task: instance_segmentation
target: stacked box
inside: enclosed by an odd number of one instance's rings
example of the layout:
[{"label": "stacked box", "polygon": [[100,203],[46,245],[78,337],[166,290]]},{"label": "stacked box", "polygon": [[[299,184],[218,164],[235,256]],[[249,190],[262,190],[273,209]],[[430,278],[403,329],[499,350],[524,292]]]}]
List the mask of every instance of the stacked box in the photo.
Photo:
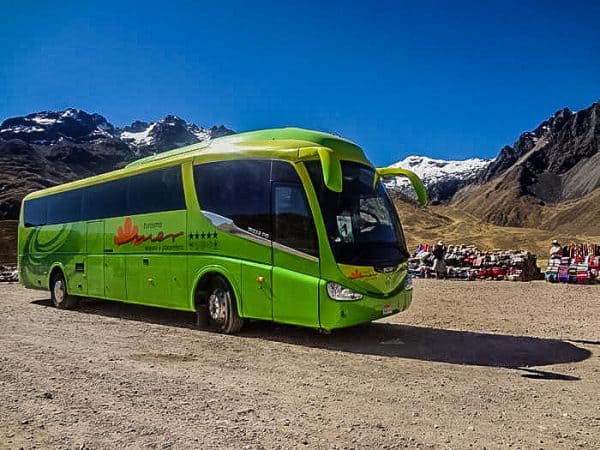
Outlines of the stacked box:
[{"label": "stacked box", "polygon": [[558,275],[560,263],[560,259],[555,258],[551,258],[548,263],[548,265],[545,272],[545,277],[546,281],[553,282],[558,282]]},{"label": "stacked box", "polygon": [[561,282],[568,283],[569,281],[569,264],[562,264],[562,262],[559,266],[558,271],[558,281]]},{"label": "stacked box", "polygon": [[575,264],[571,264],[568,269],[568,282],[571,283],[576,283],[577,279],[577,265]]},{"label": "stacked box", "polygon": [[576,283],[579,284],[587,284],[589,279],[588,270],[588,266],[585,264],[578,264],[576,267]]}]

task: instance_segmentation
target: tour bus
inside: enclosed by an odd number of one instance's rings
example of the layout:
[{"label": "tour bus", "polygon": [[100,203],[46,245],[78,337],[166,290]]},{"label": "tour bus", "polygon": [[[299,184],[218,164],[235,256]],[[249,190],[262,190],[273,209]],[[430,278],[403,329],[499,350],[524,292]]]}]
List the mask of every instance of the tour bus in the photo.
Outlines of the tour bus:
[{"label": "tour bus", "polygon": [[199,326],[227,333],[238,332],[245,319],[260,319],[315,328],[326,331],[371,321],[405,310],[411,302],[412,286],[407,271],[408,251],[398,215],[380,179],[389,175],[409,178],[422,205],[428,202],[424,186],[414,173],[401,169],[375,169],[358,146],[335,135],[296,128],[282,128],[231,135],[146,157],[115,171],[34,192],[24,197],[20,218],[18,242],[20,282],[27,288],[49,290],[54,307],[70,309],[76,307],[81,296],[195,312]]}]

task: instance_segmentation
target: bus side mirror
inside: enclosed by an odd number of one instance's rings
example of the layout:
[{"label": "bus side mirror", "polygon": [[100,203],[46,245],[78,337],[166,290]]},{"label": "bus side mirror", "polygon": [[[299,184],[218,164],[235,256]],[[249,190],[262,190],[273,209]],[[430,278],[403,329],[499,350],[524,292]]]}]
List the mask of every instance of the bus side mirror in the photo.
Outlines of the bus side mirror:
[{"label": "bus side mirror", "polygon": [[405,177],[409,179],[416,193],[419,202],[421,206],[426,206],[428,202],[428,197],[426,188],[420,178],[413,172],[409,170],[400,168],[377,168],[374,180],[374,188],[381,178],[390,177]]},{"label": "bus side mirror", "polygon": [[308,147],[299,150],[299,158],[310,158],[318,155],[321,164],[324,182],[328,189],[334,192],[342,192],[342,180],[343,182],[342,170],[340,161],[334,151],[326,147]]}]

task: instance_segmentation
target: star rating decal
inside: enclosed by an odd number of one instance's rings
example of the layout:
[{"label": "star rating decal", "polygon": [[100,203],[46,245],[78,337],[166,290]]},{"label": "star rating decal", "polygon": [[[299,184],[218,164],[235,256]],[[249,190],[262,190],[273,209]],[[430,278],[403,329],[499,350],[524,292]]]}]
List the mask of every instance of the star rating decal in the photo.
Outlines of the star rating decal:
[{"label": "star rating decal", "polygon": [[190,233],[189,235],[189,239],[192,240],[201,240],[214,239],[218,239],[218,234],[215,230],[215,232],[203,232],[205,231],[200,232],[196,231],[195,233]]}]

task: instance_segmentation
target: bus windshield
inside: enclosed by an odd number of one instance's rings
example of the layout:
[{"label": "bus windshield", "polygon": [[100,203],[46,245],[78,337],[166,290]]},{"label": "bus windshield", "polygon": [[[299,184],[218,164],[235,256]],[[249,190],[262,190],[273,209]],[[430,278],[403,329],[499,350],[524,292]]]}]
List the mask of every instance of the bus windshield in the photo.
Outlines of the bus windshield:
[{"label": "bus windshield", "polygon": [[400,222],[394,207],[381,181],[373,189],[374,169],[364,165],[347,161],[341,161],[343,177],[343,189],[341,193],[333,192],[325,186],[319,161],[311,161],[306,163],[314,187],[317,194],[329,241],[335,258],[338,263],[382,268],[394,266],[407,260],[408,254]]}]

